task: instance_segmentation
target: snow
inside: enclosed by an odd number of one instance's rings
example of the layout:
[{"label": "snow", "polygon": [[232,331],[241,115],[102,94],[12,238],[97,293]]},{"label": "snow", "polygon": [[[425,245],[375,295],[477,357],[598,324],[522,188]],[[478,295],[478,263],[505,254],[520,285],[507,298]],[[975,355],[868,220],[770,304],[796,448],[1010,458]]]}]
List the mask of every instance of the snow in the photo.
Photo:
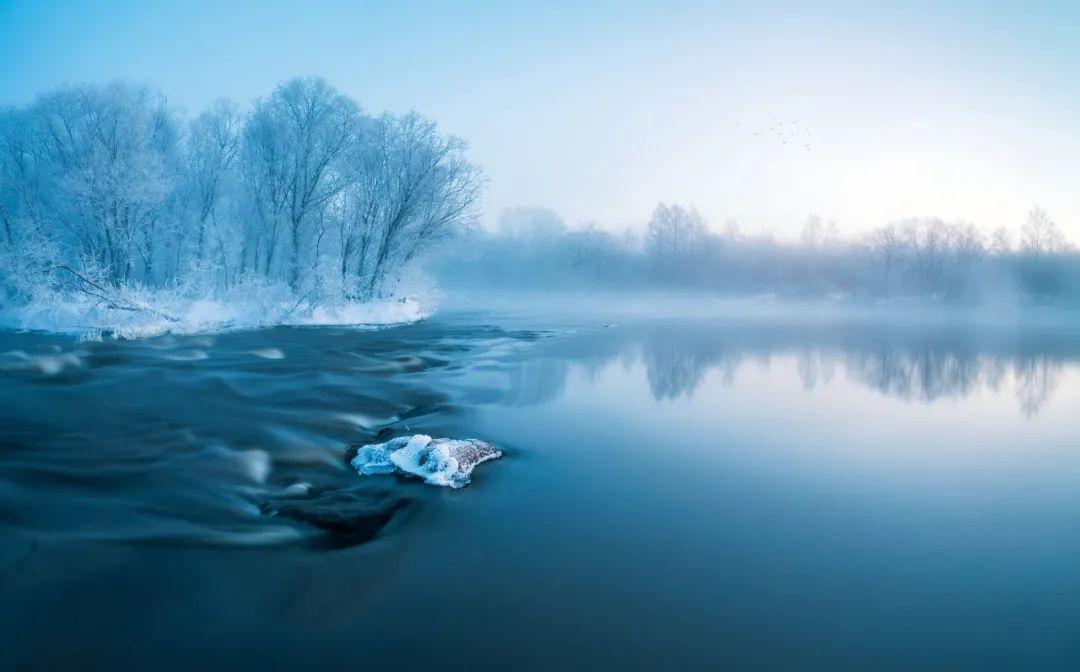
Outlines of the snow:
[{"label": "snow", "polygon": [[491,444],[477,439],[433,439],[429,435],[418,434],[408,437],[398,437],[384,443],[363,445],[350,463],[362,475],[385,474],[399,472],[421,478],[431,485],[460,488],[470,483],[472,472],[476,465],[502,456],[502,452]]},{"label": "snow", "polygon": [[[86,296],[53,296],[24,305],[10,306],[0,314],[0,324],[14,328],[76,334],[83,340],[100,340],[104,334],[121,339],[149,338],[169,333],[180,335],[279,326],[349,326],[370,327],[412,323],[426,318],[433,310],[424,302],[412,297],[357,302],[343,301],[332,304],[311,306],[287,292],[243,293],[218,299],[206,298],[193,300],[167,291],[150,292],[131,290],[124,298],[125,309],[111,308]],[[267,359],[280,359],[284,355],[279,351],[270,349],[251,353]]]},{"label": "snow", "polygon": [[420,303],[411,299],[395,301],[377,301],[366,303],[347,303],[336,306],[317,306],[309,316],[297,316],[293,321],[284,323],[298,325],[339,325],[372,324],[377,325],[419,321],[427,316]]}]

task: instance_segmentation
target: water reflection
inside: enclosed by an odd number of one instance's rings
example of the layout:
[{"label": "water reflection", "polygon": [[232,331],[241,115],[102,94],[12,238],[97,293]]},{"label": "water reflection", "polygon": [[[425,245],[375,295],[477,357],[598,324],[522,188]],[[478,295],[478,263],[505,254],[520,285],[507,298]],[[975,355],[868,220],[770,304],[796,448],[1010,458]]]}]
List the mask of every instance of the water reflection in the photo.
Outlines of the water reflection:
[{"label": "water reflection", "polygon": [[835,371],[835,362],[833,358],[825,355],[820,351],[806,351],[800,352],[798,362],[798,374],[805,390],[813,390],[819,383],[826,384],[830,383],[833,379]]},{"label": "water reflection", "polygon": [[529,406],[542,404],[556,399],[563,395],[570,370],[570,361],[563,359],[544,358],[529,360],[510,370],[510,391],[504,399],[504,403],[514,406]]},{"label": "water reflection", "polygon": [[1020,403],[1022,411],[1029,417],[1035,415],[1048,400],[1059,384],[1063,365],[1061,361],[1050,361],[1046,355],[1039,355],[1023,359],[1014,364],[1014,375],[1016,379],[1016,395]]},{"label": "water reflection", "polygon": [[768,369],[774,357],[790,357],[803,388],[808,391],[832,385],[839,376],[894,399],[931,404],[943,399],[962,399],[983,390],[1013,394],[1024,417],[1035,417],[1059,388],[1065,365],[1080,360],[1080,345],[1066,334],[1059,339],[1044,335],[1028,340],[1014,333],[994,338],[962,333],[887,332],[868,328],[854,332],[691,326],[618,329],[578,335],[552,345],[545,354],[513,368],[505,402],[514,405],[541,404],[561,397],[565,391],[568,377],[574,370],[591,379],[608,366],[620,363],[625,368],[642,365],[652,398],[660,402],[692,397],[707,377],[714,377],[721,385],[732,386],[748,362]]},{"label": "water reflection", "polygon": [[691,396],[700,384],[706,371],[719,367],[726,382],[731,382],[742,357],[737,353],[730,353],[710,347],[708,342],[700,342],[680,337],[677,332],[653,332],[642,344],[642,356],[647,372],[648,383],[655,399],[673,399],[683,396]]}]

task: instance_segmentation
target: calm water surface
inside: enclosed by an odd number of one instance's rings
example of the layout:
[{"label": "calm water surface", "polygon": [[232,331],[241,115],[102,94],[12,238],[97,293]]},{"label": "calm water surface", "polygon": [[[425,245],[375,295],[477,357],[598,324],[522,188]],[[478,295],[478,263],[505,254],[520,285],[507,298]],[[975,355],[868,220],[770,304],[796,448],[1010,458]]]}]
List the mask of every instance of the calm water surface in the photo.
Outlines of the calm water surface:
[{"label": "calm water surface", "polygon": [[[516,318],[504,313],[446,312],[422,324],[386,330],[292,329],[82,344],[69,337],[0,332],[0,669],[257,668],[630,669],[1080,669],[1080,332],[1069,328],[992,329],[957,326],[679,319]],[[348,446],[414,432],[490,440],[508,455],[478,468],[471,486],[454,492],[391,476],[360,477],[345,466]]]}]

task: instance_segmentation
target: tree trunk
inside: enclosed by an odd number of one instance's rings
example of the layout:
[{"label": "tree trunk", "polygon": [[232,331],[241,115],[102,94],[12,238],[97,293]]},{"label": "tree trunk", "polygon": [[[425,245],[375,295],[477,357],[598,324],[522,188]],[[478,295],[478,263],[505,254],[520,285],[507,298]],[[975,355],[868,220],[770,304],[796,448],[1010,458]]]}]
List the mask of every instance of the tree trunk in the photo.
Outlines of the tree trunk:
[{"label": "tree trunk", "polygon": [[289,283],[293,291],[299,291],[299,277],[300,273],[299,254],[299,222],[294,220],[291,229],[291,241],[290,272]]}]

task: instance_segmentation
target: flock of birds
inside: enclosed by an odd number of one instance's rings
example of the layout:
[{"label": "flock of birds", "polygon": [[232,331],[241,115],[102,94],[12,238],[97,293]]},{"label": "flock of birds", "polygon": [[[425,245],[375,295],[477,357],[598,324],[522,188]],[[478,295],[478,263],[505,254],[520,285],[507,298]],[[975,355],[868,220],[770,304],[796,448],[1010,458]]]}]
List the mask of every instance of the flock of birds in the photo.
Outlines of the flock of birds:
[{"label": "flock of birds", "polygon": [[[785,121],[777,118],[771,113],[766,112],[768,119],[768,128],[749,129],[753,136],[768,140],[779,140],[780,144],[802,149],[808,152],[812,151],[810,143],[811,132],[807,126],[797,120]],[[736,126],[742,128],[743,124],[736,121]]]}]

